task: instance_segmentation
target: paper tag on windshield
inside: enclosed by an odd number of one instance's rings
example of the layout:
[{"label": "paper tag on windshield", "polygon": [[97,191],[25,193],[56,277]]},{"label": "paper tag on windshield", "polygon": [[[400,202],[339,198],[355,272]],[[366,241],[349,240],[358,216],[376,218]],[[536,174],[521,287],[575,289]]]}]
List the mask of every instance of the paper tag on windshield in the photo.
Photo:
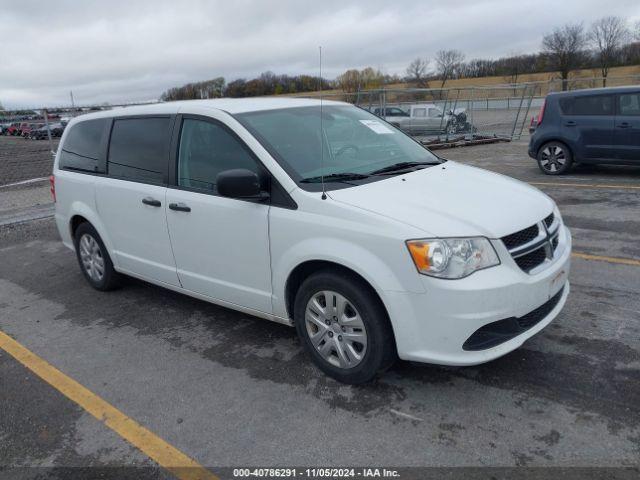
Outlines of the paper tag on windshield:
[{"label": "paper tag on windshield", "polygon": [[360,120],[361,123],[366,126],[373,131],[378,134],[392,134],[395,132],[380,122],[373,120]]}]

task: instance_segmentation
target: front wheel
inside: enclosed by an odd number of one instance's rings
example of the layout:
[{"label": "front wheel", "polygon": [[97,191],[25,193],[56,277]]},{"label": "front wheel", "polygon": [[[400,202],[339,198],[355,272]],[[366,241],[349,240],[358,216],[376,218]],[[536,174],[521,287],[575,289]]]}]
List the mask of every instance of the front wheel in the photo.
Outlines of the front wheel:
[{"label": "front wheel", "polygon": [[539,149],[537,156],[538,165],[542,172],[548,175],[560,175],[566,173],[572,166],[573,160],[571,152],[567,146],[559,142],[552,141],[545,144]]},{"label": "front wheel", "polygon": [[312,275],[303,282],[296,296],[294,307],[294,319],[298,335],[311,355],[314,362],[323,372],[337,380],[346,383],[357,384],[369,381],[392,365],[396,357],[395,342],[387,314],[379,299],[368,285],[355,276],[343,271],[325,270]]}]

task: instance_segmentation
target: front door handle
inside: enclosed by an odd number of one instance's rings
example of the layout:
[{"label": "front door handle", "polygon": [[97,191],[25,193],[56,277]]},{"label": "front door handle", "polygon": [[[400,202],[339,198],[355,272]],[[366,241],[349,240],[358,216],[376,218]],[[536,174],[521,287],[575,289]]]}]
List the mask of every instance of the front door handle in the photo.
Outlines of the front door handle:
[{"label": "front door handle", "polygon": [[143,204],[155,207],[159,207],[161,206],[161,202],[151,197],[146,197],[142,199],[142,202]]},{"label": "front door handle", "polygon": [[627,122],[623,122],[619,124],[616,126],[619,128],[629,128],[631,125]]},{"label": "front door handle", "polygon": [[186,212],[190,212],[191,208],[185,204],[183,203],[170,203],[169,206],[170,209],[176,211]]}]

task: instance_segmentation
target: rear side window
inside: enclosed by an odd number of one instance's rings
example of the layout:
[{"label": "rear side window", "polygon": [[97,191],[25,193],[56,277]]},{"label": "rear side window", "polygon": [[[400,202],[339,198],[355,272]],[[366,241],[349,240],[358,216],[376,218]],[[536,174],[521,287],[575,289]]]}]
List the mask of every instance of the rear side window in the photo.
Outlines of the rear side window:
[{"label": "rear side window", "polygon": [[110,119],[96,119],[92,120],[83,121],[72,126],[66,137],[61,150],[60,159],[60,167],[76,170],[84,171],[99,172],[99,164],[100,150],[102,146],[103,137],[106,133],[108,123]]},{"label": "rear side window", "polygon": [[171,119],[167,117],[150,117],[148,118],[116,119],[113,124],[108,157],[108,175],[115,177],[137,181],[155,183],[163,183],[168,164],[168,153]]},{"label": "rear side window", "polygon": [[619,97],[619,115],[640,116],[640,93],[636,93],[632,94],[621,94]]},{"label": "rear side window", "polygon": [[614,97],[611,95],[600,95],[598,96],[584,96],[572,97],[560,99],[560,106],[563,114],[568,115],[614,115]]},{"label": "rear side window", "polygon": [[226,170],[243,168],[248,169],[260,175],[260,169],[257,163],[242,143],[226,129],[218,124],[205,121],[186,118],[183,123],[180,140],[178,163],[178,186],[216,192],[216,180],[219,173]]}]

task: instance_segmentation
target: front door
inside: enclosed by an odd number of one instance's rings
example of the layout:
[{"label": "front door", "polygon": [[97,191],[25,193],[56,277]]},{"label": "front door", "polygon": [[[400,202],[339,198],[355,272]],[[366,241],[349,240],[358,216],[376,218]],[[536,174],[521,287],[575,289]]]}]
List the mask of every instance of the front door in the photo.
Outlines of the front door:
[{"label": "front door", "polygon": [[636,93],[620,94],[618,97],[618,105],[617,114],[615,119],[614,140],[614,146],[617,159],[636,161],[640,164],[640,92]]},{"label": "front door", "polygon": [[171,242],[176,261],[178,276],[185,289],[230,303],[271,314],[271,276],[268,223],[269,205],[255,201],[247,201],[218,196],[215,177],[221,172],[230,169],[245,168],[264,176],[264,170],[248,148],[230,129],[218,121],[201,117],[184,115],[181,121],[177,151],[176,185],[167,189],[167,218]]}]

